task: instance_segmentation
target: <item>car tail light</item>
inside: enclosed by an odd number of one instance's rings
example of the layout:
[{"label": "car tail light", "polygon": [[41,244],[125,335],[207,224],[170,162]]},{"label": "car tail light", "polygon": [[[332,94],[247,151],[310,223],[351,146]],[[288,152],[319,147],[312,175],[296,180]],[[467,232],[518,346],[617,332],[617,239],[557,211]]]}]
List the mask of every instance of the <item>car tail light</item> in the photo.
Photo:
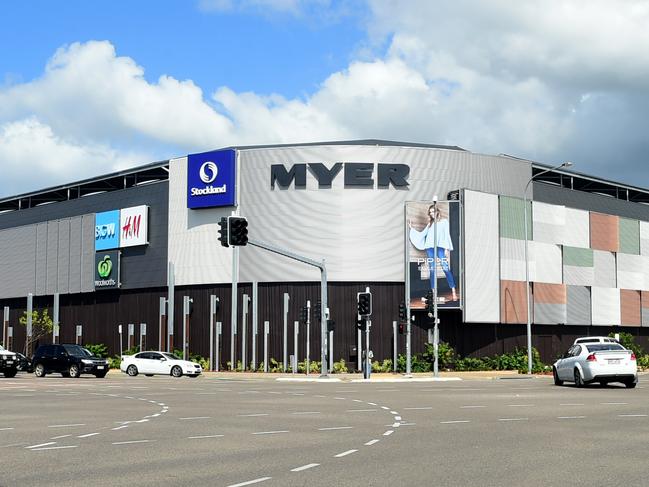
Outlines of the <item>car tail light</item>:
[{"label": "car tail light", "polygon": [[635,353],[632,353],[630,359],[632,361],[636,361],[636,358]]},{"label": "car tail light", "polygon": [[595,361],[596,361],[596,357],[594,353],[590,353],[592,354],[588,355],[586,360],[590,362]]}]

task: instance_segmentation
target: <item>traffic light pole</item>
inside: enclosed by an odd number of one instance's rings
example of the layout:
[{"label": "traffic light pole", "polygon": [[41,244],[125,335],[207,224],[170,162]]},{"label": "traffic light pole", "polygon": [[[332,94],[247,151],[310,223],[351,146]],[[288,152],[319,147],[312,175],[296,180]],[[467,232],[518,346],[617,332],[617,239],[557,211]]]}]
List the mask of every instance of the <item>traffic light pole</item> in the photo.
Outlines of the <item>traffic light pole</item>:
[{"label": "traffic light pole", "polygon": [[321,315],[320,319],[321,325],[321,376],[326,378],[328,373],[327,360],[327,323],[326,310],[328,309],[327,288],[327,275],[325,261],[324,259],[320,262],[259,241],[249,239],[248,244],[292,259],[319,268],[321,272]]}]

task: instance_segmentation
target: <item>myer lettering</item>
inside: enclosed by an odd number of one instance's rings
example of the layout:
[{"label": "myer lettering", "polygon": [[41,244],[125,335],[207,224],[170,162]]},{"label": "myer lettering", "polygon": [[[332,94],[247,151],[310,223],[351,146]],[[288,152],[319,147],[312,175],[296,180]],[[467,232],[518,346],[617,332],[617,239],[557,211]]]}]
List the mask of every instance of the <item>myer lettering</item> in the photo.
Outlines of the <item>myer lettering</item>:
[{"label": "myer lettering", "polygon": [[187,200],[187,208],[199,208],[225,206],[233,206],[235,202],[235,153],[233,149],[188,155]]},{"label": "myer lettering", "polygon": [[392,186],[396,188],[407,188],[409,184],[407,180],[410,170],[409,166],[402,164],[381,163],[337,162],[328,167],[323,163],[305,163],[293,164],[289,170],[282,164],[271,165],[271,189],[275,189],[276,184],[280,189],[288,189],[293,182],[295,188],[306,188],[308,173],[318,182],[318,189],[331,188],[333,181],[342,171],[344,176],[344,188],[371,188],[376,187],[382,189]]}]

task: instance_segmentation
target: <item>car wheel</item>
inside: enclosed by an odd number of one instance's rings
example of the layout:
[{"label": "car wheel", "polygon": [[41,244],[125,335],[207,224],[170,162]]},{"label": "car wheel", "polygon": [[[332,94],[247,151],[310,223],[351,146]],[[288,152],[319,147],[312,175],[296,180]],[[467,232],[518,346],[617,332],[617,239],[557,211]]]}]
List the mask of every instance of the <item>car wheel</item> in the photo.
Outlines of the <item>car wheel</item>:
[{"label": "car wheel", "polygon": [[580,388],[584,386],[584,382],[582,377],[581,374],[578,369],[575,369],[574,374],[574,382],[576,387]]},{"label": "car wheel", "polygon": [[61,376],[65,378],[69,377],[69,372],[67,371],[62,371],[61,374]]},{"label": "car wheel", "polygon": [[39,363],[35,366],[34,373],[36,377],[45,377],[46,373],[45,370],[44,365]]},{"label": "car wheel", "polygon": [[7,378],[11,378],[15,377],[16,373],[17,373],[17,369],[10,369],[4,371],[4,376]]},{"label": "car wheel", "polygon": [[103,378],[107,375],[107,371],[105,371],[101,372],[95,373],[95,376],[98,378]]},{"label": "car wheel", "polygon": [[80,371],[78,365],[74,364],[69,367],[68,372],[69,376],[73,378],[78,378],[80,375]]},{"label": "car wheel", "polygon": [[556,386],[560,386],[563,385],[563,381],[559,379],[558,374],[556,368],[553,367],[553,373],[554,383]]},{"label": "car wheel", "polygon": [[626,389],[627,388],[635,388],[637,384],[634,380],[625,382]]},{"label": "car wheel", "polygon": [[174,377],[179,377],[183,376],[181,367],[178,366],[174,366],[171,370],[171,375]]},{"label": "car wheel", "polygon": [[136,366],[134,365],[129,365],[127,369],[127,374],[130,376],[134,377],[138,375],[138,370]]}]

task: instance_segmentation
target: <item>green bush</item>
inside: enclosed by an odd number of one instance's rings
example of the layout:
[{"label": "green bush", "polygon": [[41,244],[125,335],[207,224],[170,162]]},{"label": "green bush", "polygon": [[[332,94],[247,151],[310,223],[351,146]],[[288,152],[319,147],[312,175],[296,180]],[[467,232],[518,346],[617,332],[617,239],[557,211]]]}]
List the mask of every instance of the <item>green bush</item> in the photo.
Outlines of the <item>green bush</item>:
[{"label": "green bush", "polygon": [[[309,360],[309,373],[319,373],[321,368],[321,363],[318,361]],[[298,363],[298,373],[306,373],[306,360],[303,361],[299,362]],[[262,371],[263,369],[263,363],[262,365]]]},{"label": "green bush", "polygon": [[[415,373],[418,372],[430,372],[432,367],[431,363],[424,359],[418,354],[416,355],[412,355],[411,360],[411,372]],[[406,356],[401,354],[397,357],[397,372],[405,373],[407,370]]]},{"label": "green bush", "polygon": [[[445,342],[440,342],[438,345],[438,365],[440,369],[451,369],[453,368],[458,357],[454,348]],[[422,359],[429,362],[431,365],[431,369],[435,359],[434,352],[434,347],[432,343],[426,343],[426,350],[422,355]]]},{"label": "green bush", "polygon": [[83,346],[95,356],[102,358],[106,358],[108,355],[108,349],[106,345],[104,344],[87,344]]},{"label": "green bush", "polygon": [[[619,332],[619,343],[623,345],[626,348],[633,351],[637,358],[644,355],[644,350],[639,344],[635,343],[635,337],[629,333],[623,332]],[[614,338],[615,337],[615,333],[611,333],[607,336]]]},{"label": "green bush", "polygon": [[348,373],[348,369],[344,360],[345,359],[341,359],[338,361],[333,363],[332,369],[332,373]]},{"label": "green bush", "polygon": [[382,362],[378,361],[372,361],[372,372],[379,373],[388,373],[393,371],[393,361],[390,359],[384,359]]},{"label": "green bush", "polygon": [[649,367],[649,355],[645,354],[646,355],[638,356],[636,354],[637,360],[637,366],[642,369],[648,369]]},{"label": "green bush", "polygon": [[485,362],[482,358],[468,357],[457,359],[455,365],[455,370],[460,371],[476,371],[491,370],[491,366]]}]

